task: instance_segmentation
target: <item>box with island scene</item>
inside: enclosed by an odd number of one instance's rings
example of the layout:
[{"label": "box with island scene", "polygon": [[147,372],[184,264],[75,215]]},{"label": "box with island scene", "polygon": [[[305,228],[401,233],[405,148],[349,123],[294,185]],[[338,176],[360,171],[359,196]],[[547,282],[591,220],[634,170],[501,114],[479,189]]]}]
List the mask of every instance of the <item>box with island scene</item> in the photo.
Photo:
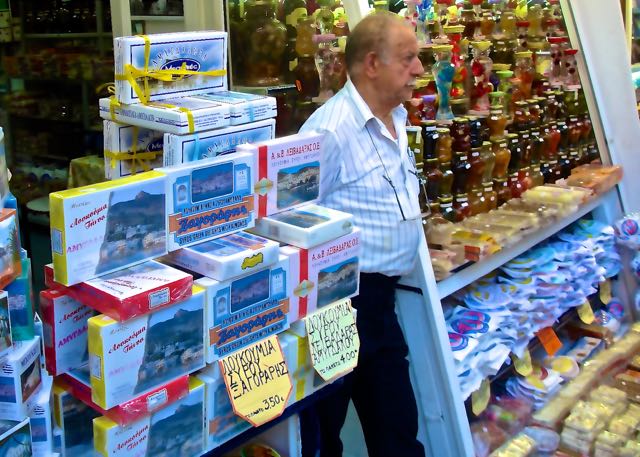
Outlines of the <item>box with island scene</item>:
[{"label": "box with island scene", "polygon": [[4,361],[0,369],[0,417],[12,420],[22,420],[33,407],[38,397],[37,395],[41,388],[42,382],[42,374],[40,364],[40,338],[36,337],[28,341],[17,342],[11,352]]}]

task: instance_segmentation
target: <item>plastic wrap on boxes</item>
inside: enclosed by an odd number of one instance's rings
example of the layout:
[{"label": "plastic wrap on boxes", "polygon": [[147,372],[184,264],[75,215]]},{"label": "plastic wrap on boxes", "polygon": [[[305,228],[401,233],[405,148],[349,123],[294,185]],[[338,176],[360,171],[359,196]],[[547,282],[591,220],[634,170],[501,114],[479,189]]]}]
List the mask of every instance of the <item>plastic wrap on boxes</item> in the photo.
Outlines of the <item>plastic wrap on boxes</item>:
[{"label": "plastic wrap on boxes", "polygon": [[289,315],[291,322],[302,318],[318,308],[341,299],[352,297],[358,294],[359,277],[360,231],[356,228],[348,234],[309,249],[297,248],[293,246],[281,246],[281,253],[287,256],[290,260],[290,286],[291,308],[293,315]]},{"label": "plastic wrap on boxes", "polygon": [[31,261],[27,258],[22,258],[22,272],[13,282],[6,286],[5,290],[8,294],[8,301],[11,325],[11,333],[13,341],[23,341],[31,339],[35,336],[34,329],[34,319],[33,296],[31,268]]},{"label": "plastic wrap on boxes", "polygon": [[15,210],[5,208],[0,210],[0,289],[4,289],[22,273],[22,265],[20,251],[20,245],[18,223],[17,215]]},{"label": "plastic wrap on boxes", "polygon": [[[199,31],[118,37],[114,38],[114,62],[116,77],[116,98],[123,103],[137,103],[225,90],[227,86],[226,64],[227,60],[227,33],[219,31]],[[181,69],[199,74],[180,74]],[[158,75],[170,77],[159,79],[153,76]]]},{"label": "plastic wrap on boxes", "polygon": [[200,278],[194,282],[206,289],[207,341],[207,363],[212,363],[218,359],[268,336],[286,330],[289,324],[287,318],[290,302],[287,289],[289,264],[287,257],[281,256],[279,261],[270,267],[259,270],[245,276],[225,281],[218,281],[208,278]]},{"label": "plastic wrap on boxes", "polygon": [[35,404],[29,414],[31,429],[31,433],[33,452],[33,457],[49,457],[53,451],[52,396],[53,378],[45,375],[43,378],[43,385],[41,390],[38,394]]},{"label": "plastic wrap on boxes", "polygon": [[316,246],[351,232],[353,228],[352,215],[311,203],[286,211],[256,220],[256,225],[252,232],[265,237],[306,249]]},{"label": "plastic wrap on boxes", "polygon": [[0,455],[7,456],[29,456],[36,455],[32,449],[30,422],[28,418],[23,418],[18,421],[6,420],[0,420]]},{"label": "plastic wrap on boxes", "polygon": [[163,144],[164,132],[106,120],[103,123],[105,175],[106,179],[116,179],[163,166]]},{"label": "plastic wrap on boxes", "polygon": [[[60,450],[63,457],[91,456],[98,455],[94,450],[93,443],[93,433],[92,420],[100,415],[97,412],[73,396],[64,383],[60,383],[56,378],[53,389],[54,421],[61,431]],[[54,428],[54,443],[56,440]]]},{"label": "plastic wrap on boxes", "polygon": [[248,143],[256,143],[272,139],[275,135],[275,119],[253,122],[237,126],[233,126],[191,134],[179,135],[168,133],[164,134],[164,166],[172,166],[236,152],[237,145]]},{"label": "plastic wrap on boxes", "polygon": [[197,96],[213,101],[224,104],[229,105],[232,125],[238,125],[276,117],[277,115],[277,103],[275,97],[230,91],[211,93]]},{"label": "plastic wrap on boxes", "polygon": [[151,171],[126,178],[50,194],[50,206],[53,261],[56,281],[67,286],[91,279],[163,255],[167,252],[166,237],[165,174]]},{"label": "plastic wrap on boxes", "polygon": [[156,261],[148,261],[94,279],[71,286],[65,287],[55,282],[53,276],[53,269],[51,265],[45,265],[45,283],[48,287],[61,289],[65,293],[79,301],[118,321],[122,321],[152,312],[188,298],[192,292],[193,277],[189,274]]},{"label": "plastic wrap on boxes", "polygon": [[54,376],[85,365],[88,361],[88,353],[87,336],[88,320],[96,314],[95,310],[84,305],[61,290],[45,290],[40,292],[40,300],[44,329],[44,346],[47,371]]},{"label": "plastic wrap on boxes", "polygon": [[307,132],[271,140],[256,144],[247,144],[238,146],[238,151],[250,152],[258,158],[258,171],[255,185],[257,197],[257,217],[264,217],[284,211],[318,199],[320,188],[320,166],[322,159],[322,146],[324,134],[316,132]]},{"label": "plastic wrap on boxes", "polygon": [[103,315],[89,319],[89,352],[92,394],[92,401],[105,410],[134,399],[167,382],[195,371],[204,366],[205,316],[204,309],[205,293],[200,287],[194,286],[192,296],[183,301],[148,315],[135,318],[122,323]]},{"label": "plastic wrap on boxes", "polygon": [[167,203],[168,250],[171,251],[252,227],[254,223],[253,208],[254,202],[253,189],[253,181],[255,174],[255,159],[251,153],[235,153],[226,156],[212,158],[180,166],[160,169],[167,174]]},{"label": "plastic wrap on boxes", "polygon": [[245,232],[239,232],[168,253],[167,259],[173,264],[216,280],[221,281],[244,275],[273,264],[279,260],[279,243]]},{"label": "plastic wrap on boxes", "polygon": [[33,407],[37,399],[42,384],[41,379],[42,375],[40,365],[40,338],[36,336],[33,340],[16,343],[13,350],[5,360],[0,370],[0,417],[12,420],[22,420]]}]

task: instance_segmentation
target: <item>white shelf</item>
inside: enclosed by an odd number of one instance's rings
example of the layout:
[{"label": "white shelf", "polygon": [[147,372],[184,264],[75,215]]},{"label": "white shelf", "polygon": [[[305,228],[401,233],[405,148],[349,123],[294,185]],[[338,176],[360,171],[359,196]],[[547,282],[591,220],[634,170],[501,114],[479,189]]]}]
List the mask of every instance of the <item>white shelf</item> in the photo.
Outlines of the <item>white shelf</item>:
[{"label": "white shelf", "polygon": [[556,221],[525,237],[513,246],[508,247],[498,252],[485,260],[475,263],[464,269],[437,283],[438,294],[441,300],[466,286],[494,270],[507,262],[523,253],[532,247],[548,238],[590,212],[601,204],[609,193],[616,191],[612,189],[605,193],[589,201],[580,207],[577,211],[566,217]]}]

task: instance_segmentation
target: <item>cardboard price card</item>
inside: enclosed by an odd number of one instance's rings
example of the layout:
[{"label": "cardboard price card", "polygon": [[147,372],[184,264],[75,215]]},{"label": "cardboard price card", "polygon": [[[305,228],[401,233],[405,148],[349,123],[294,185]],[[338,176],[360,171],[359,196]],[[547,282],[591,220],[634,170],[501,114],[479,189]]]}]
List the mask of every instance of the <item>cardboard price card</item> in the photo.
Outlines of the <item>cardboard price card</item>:
[{"label": "cardboard price card", "polygon": [[360,343],[350,299],[346,299],[327,306],[305,318],[305,323],[313,366],[320,376],[327,381],[352,370],[357,364]]},{"label": "cardboard price card", "polygon": [[232,353],[219,361],[220,366],[231,402],[235,413],[255,426],[259,426],[281,415],[285,408],[292,389],[292,384],[282,351],[276,335],[272,336],[246,348]]}]

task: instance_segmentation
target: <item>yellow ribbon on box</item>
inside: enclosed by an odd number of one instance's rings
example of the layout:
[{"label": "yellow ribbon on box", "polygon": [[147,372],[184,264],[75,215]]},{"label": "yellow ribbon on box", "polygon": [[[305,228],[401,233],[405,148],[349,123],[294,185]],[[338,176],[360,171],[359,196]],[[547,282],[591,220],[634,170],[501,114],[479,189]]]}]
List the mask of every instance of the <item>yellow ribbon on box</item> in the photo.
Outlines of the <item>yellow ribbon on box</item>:
[{"label": "yellow ribbon on box", "polygon": [[132,160],[131,169],[131,175],[135,175],[138,171],[139,167],[145,172],[150,170],[149,162],[156,159],[157,155],[162,153],[162,151],[147,151],[138,153],[137,149],[138,147],[138,134],[139,132],[138,127],[134,126],[132,136],[136,139],[133,142],[131,151],[121,152],[116,152],[108,150],[103,151],[106,158],[110,159],[110,165],[112,169],[115,169],[118,161],[128,160]]},{"label": "yellow ribbon on box", "polygon": [[[226,70],[195,71],[186,69],[186,63],[183,63],[180,69],[153,70],[149,70],[149,64],[151,45],[150,38],[146,35],[141,35],[144,41],[144,66],[141,70],[130,64],[126,64],[124,68],[124,73],[115,75],[116,80],[124,81],[128,81],[131,86],[138,97],[143,104],[148,104],[150,99],[149,86],[149,79],[168,82],[181,80],[186,76],[192,75],[209,76],[213,77],[226,75]],[[143,85],[141,88],[138,80],[142,79]]]}]

